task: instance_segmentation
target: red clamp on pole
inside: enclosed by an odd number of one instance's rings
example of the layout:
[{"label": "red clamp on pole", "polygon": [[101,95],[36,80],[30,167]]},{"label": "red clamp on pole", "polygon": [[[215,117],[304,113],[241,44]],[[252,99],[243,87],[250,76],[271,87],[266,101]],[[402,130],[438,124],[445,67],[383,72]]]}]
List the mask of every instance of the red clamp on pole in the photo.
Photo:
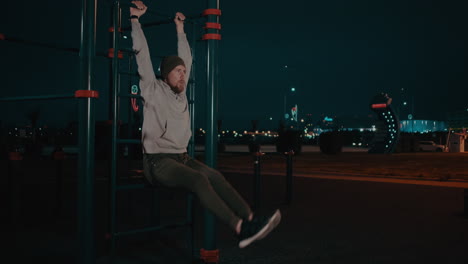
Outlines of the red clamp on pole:
[{"label": "red clamp on pole", "polygon": [[221,24],[219,23],[211,22],[207,22],[206,21],[205,26],[204,28],[207,29],[216,29],[221,30]]},{"label": "red clamp on pole", "polygon": [[221,10],[219,9],[207,9],[203,11],[202,15],[205,16],[210,15],[214,15],[221,16]]},{"label": "red clamp on pole", "polygon": [[200,250],[200,258],[206,263],[219,263],[219,249],[213,250],[204,250],[203,248],[201,249]]},{"label": "red clamp on pole", "polygon": [[0,40],[5,40],[6,38],[4,34],[0,33]]},{"label": "red clamp on pole", "polygon": [[[112,125],[113,124],[113,120],[106,120],[105,123],[107,125]],[[120,125],[118,126],[122,125],[122,120],[118,120],[116,123],[118,124],[116,125]]]},{"label": "red clamp on pole", "polygon": [[9,160],[14,161],[19,161],[23,159],[23,158],[20,152],[9,152]]},{"label": "red clamp on pole", "polygon": [[[114,58],[114,48],[109,48],[108,55],[109,58]],[[123,59],[123,52],[119,50],[118,53],[118,57],[119,59]]]},{"label": "red clamp on pole", "polygon": [[98,98],[99,96],[99,95],[98,91],[92,90],[78,90],[76,91],[75,92],[75,97],[78,98]]},{"label": "red clamp on pole", "polygon": [[55,151],[53,154],[53,159],[56,160],[64,160],[66,155],[65,156],[65,152],[63,151]]},{"label": "red clamp on pole", "polygon": [[385,108],[387,107],[387,104],[383,103],[379,104],[372,104],[371,107],[372,109]]},{"label": "red clamp on pole", "polygon": [[[108,31],[112,33],[114,32],[114,27],[109,27]],[[121,32],[119,33],[123,32],[122,28],[119,27],[118,30],[118,32]]]},{"label": "red clamp on pole", "polygon": [[208,34],[204,34],[202,37],[202,40],[211,40],[209,39],[217,40],[221,40],[221,35],[216,33],[206,33]]}]

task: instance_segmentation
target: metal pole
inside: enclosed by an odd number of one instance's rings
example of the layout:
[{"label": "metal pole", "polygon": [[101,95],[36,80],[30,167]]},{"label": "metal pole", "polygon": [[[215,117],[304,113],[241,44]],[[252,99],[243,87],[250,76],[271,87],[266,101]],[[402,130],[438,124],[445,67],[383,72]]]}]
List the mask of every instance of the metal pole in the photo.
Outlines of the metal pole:
[{"label": "metal pole", "polygon": [[464,216],[467,217],[468,217],[468,189],[465,188],[464,191]]},{"label": "metal pole", "polygon": [[287,165],[286,184],[286,203],[289,204],[291,203],[292,199],[292,185],[293,181],[292,172],[293,166],[292,161],[292,157],[294,154],[294,152],[292,151],[287,151],[289,152],[285,153],[287,157]]},{"label": "metal pole", "polygon": [[[95,263],[95,241],[94,202],[95,198],[94,189],[94,136],[95,132],[94,107],[94,101],[92,97],[79,98],[79,121],[80,126],[79,137],[78,180],[78,253],[78,263],[86,264]],[[93,72],[93,64],[95,56],[95,40],[96,10],[97,0],[82,0],[80,58],[80,72],[81,78],[80,89],[92,91],[94,83]]]},{"label": "metal pole", "polygon": [[[218,41],[213,39],[208,39],[207,42],[207,108],[207,131],[205,147],[206,162],[209,167],[216,168],[217,166],[217,129],[215,120],[217,120],[217,96],[218,58],[217,54],[218,48]],[[206,250],[215,250],[216,248],[215,218],[213,214],[207,210],[205,210],[205,224],[204,222],[205,231],[203,247]],[[219,9],[219,0],[208,0],[208,9]],[[208,15],[207,22],[219,23],[219,17],[215,15]],[[217,29],[207,29],[207,33],[218,33]]]},{"label": "metal pole", "polygon": [[256,211],[260,211],[259,210],[261,206],[262,187],[261,174],[261,157],[265,153],[258,152],[254,153],[255,158],[254,163],[254,207]]},{"label": "metal pole", "polygon": [[114,49],[114,55],[112,59],[112,83],[111,100],[109,103],[111,104],[110,111],[112,123],[111,126],[111,148],[110,181],[110,223],[109,229],[110,233],[110,255],[113,256],[115,248],[115,236],[114,236],[116,229],[116,197],[117,185],[116,181],[117,175],[117,140],[118,132],[117,134],[118,111],[119,77],[119,60],[118,56],[119,44],[120,10],[119,0],[114,2],[113,11],[113,26],[112,45]]}]

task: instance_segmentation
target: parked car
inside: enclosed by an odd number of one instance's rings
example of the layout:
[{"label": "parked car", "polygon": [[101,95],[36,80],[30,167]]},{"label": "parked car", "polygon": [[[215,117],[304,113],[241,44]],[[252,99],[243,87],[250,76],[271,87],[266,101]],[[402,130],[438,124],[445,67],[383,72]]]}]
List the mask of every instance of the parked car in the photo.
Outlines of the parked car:
[{"label": "parked car", "polygon": [[419,149],[420,151],[437,152],[442,152],[446,150],[446,147],[443,145],[437,144],[433,141],[419,141]]}]

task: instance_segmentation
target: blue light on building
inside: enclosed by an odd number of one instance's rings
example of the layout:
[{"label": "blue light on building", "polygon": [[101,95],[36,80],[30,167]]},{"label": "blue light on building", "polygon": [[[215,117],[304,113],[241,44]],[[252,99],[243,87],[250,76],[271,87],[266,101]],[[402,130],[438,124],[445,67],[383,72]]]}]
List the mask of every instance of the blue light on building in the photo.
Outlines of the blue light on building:
[{"label": "blue light on building", "polygon": [[448,128],[446,122],[442,121],[428,120],[401,120],[400,123],[400,132],[415,133],[417,132],[422,133],[446,131],[448,130]]}]

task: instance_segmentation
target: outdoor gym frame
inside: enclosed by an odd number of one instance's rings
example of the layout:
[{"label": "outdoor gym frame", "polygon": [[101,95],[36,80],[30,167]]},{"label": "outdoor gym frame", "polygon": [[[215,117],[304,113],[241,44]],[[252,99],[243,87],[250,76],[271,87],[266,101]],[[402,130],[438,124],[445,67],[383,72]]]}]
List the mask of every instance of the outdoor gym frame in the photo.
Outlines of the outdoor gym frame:
[{"label": "outdoor gym frame", "polygon": [[[48,100],[77,98],[79,102],[79,144],[78,167],[78,209],[77,232],[78,236],[77,263],[82,264],[96,263],[95,227],[94,216],[95,192],[94,160],[95,116],[95,99],[100,96],[94,88],[94,68],[96,28],[96,13],[97,0],[82,0],[80,49],[66,48],[61,48],[53,45],[34,42],[29,42],[7,37],[0,33],[0,41],[21,42],[27,44],[76,52],[80,53],[80,78],[79,89],[73,94],[66,94],[35,96],[9,97],[0,98],[0,102],[34,100]],[[217,120],[218,60],[218,42],[221,38],[219,19],[221,12],[219,8],[219,0],[207,0],[207,9],[199,16],[189,18],[206,17],[205,29],[206,33],[201,37],[207,44],[207,125],[206,150],[206,164],[211,167],[216,167],[217,147],[217,132],[215,120]],[[113,116],[116,121],[119,73],[118,68],[119,51],[118,46],[119,37],[120,1],[114,0],[113,47],[112,69],[113,79],[112,87],[113,101]],[[219,252],[216,248],[215,237],[215,220],[213,215],[205,210],[205,236],[201,253],[202,260],[208,263],[219,262]],[[117,135],[117,122],[112,123],[112,160],[113,164],[111,174],[116,175],[115,171]],[[146,27],[163,24],[167,24],[168,20],[142,25]],[[194,92],[192,92],[189,99],[193,111]]]}]

